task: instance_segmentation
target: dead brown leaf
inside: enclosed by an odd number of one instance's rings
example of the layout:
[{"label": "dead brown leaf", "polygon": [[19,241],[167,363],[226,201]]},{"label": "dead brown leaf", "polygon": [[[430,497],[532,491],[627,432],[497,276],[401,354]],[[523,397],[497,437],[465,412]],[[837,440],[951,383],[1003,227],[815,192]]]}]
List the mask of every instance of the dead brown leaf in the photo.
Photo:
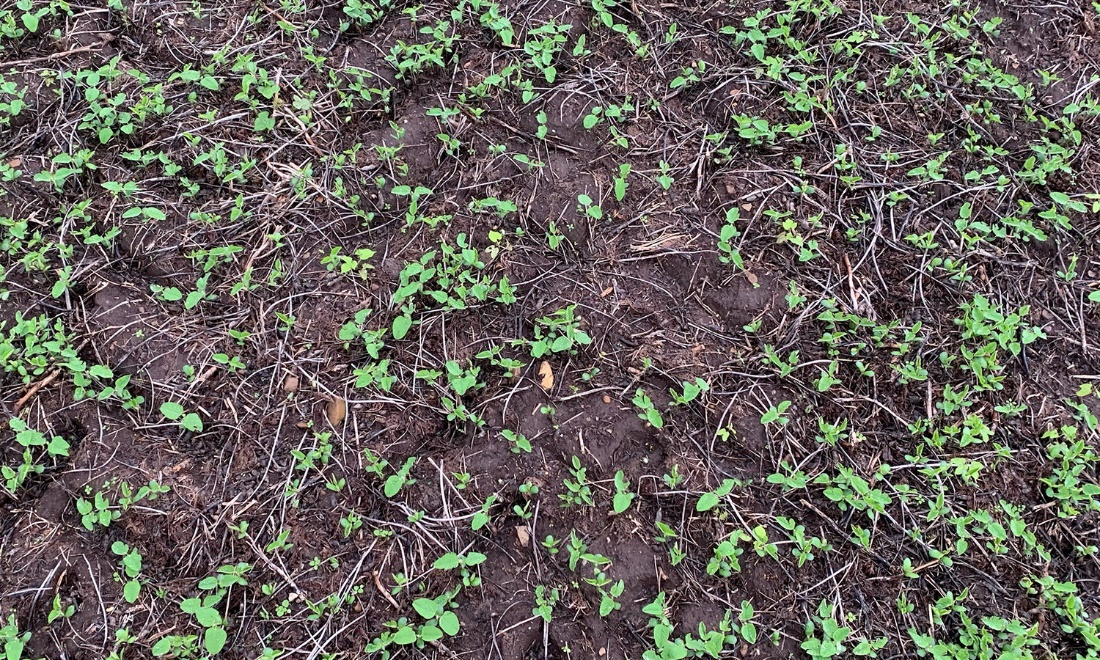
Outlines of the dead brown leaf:
[{"label": "dead brown leaf", "polygon": [[538,373],[540,380],[540,386],[546,391],[550,391],[554,385],[554,376],[551,367],[547,361],[542,361],[539,367]]},{"label": "dead brown leaf", "polygon": [[326,408],[326,413],[329,423],[334,426],[338,426],[346,418],[347,406],[346,401],[338,397],[330,401]]}]

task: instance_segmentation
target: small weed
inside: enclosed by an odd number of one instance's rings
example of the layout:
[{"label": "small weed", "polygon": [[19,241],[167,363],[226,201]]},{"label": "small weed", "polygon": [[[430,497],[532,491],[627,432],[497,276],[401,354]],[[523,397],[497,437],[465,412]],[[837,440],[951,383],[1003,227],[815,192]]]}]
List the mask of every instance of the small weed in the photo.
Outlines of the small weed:
[{"label": "small weed", "polygon": [[640,410],[637,416],[655,428],[662,428],[664,424],[663,418],[650,399],[641,388],[638,388],[631,402]]}]

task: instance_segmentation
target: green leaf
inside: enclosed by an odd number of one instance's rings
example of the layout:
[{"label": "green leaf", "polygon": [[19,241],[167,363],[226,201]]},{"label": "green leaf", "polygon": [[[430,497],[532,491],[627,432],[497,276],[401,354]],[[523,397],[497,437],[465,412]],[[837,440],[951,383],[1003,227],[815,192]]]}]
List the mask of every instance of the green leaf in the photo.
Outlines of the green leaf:
[{"label": "green leaf", "polygon": [[653,408],[645,410],[646,419],[653,427],[658,429],[663,427],[663,420],[659,412]]},{"label": "green leaf", "polygon": [[190,68],[190,65],[185,65],[185,69],[170,77],[170,80],[177,77],[186,82],[194,82],[198,80],[200,76],[200,72]]},{"label": "green leaf", "polygon": [[254,123],[254,132],[264,132],[274,130],[276,123],[273,117],[266,111],[261,111],[257,116]]},{"label": "green leaf", "polygon": [[21,17],[23,23],[27,30],[32,33],[37,31],[39,26],[39,18],[35,15],[29,12],[23,14]]},{"label": "green leaf", "polygon": [[1090,293],[1088,297],[1088,301],[1095,303],[1100,304],[1100,290],[1098,290]]},{"label": "green leaf", "polygon": [[54,436],[47,446],[47,453],[53,456],[69,456],[69,443],[59,436]]},{"label": "green leaf", "polygon": [[715,494],[721,497],[728,495],[737,484],[737,481],[733,479],[725,479],[719,487],[715,490]]},{"label": "green leaf", "polygon": [[613,514],[620,514],[626,510],[630,505],[632,500],[631,493],[625,492],[617,492],[613,498]]},{"label": "green leaf", "polygon": [[413,608],[425,619],[433,619],[439,612],[439,607],[434,600],[426,598],[419,598],[413,601]]},{"label": "green leaf", "polygon": [[140,572],[142,568],[142,557],[136,552],[132,552],[124,556],[122,560],[126,573],[128,577],[136,577]]},{"label": "green leaf", "polygon": [[757,630],[754,624],[746,622],[741,625],[740,634],[745,641],[750,644],[754,644],[757,639]]},{"label": "green leaf", "polygon": [[196,433],[203,431],[203,424],[199,416],[195,413],[187,413],[180,421],[180,426],[186,430]]},{"label": "green leaf", "polygon": [[413,323],[411,317],[405,315],[394,318],[392,325],[392,331],[395,340],[402,340],[410,330]]},{"label": "green leaf", "polygon": [[437,641],[443,637],[443,632],[438,627],[431,625],[426,625],[420,628],[420,637],[423,642],[430,642]]},{"label": "green leaf", "polygon": [[184,413],[183,407],[178,403],[169,401],[161,404],[160,409],[161,414],[170,420],[178,420]]},{"label": "green leaf", "polygon": [[171,651],[173,638],[170,636],[161,639],[153,645],[151,651],[152,655],[157,657],[165,655]]},{"label": "green leaf", "polygon": [[601,598],[599,609],[599,613],[600,617],[607,617],[615,608],[615,601],[608,597]]},{"label": "green leaf", "polygon": [[458,555],[452,552],[439,557],[433,564],[433,568],[439,570],[451,570],[458,567],[460,565],[461,561]]},{"label": "green leaf", "polygon": [[417,638],[416,632],[410,627],[406,626],[398,629],[393,638],[393,643],[400,645],[406,645],[413,644]]},{"label": "green leaf", "polygon": [[107,366],[95,364],[89,367],[88,370],[88,374],[97,378],[108,379],[113,378],[113,373]]},{"label": "green leaf", "polygon": [[222,627],[212,627],[207,629],[204,635],[204,647],[209,655],[215,655],[221,651],[224,647],[227,639],[227,633]]},{"label": "green leaf", "polygon": [[703,494],[697,502],[696,509],[699,512],[703,512],[711,510],[719,504],[720,500],[719,496],[715,493],[709,492]]},{"label": "green leaf", "polygon": [[440,615],[438,622],[439,627],[448,635],[451,636],[456,635],[460,628],[460,622],[455,612],[447,611]]},{"label": "green leaf", "polygon": [[123,592],[125,600],[129,603],[135,603],[140,594],[141,584],[136,580],[131,580],[125,584]]},{"label": "green leaf", "polygon": [[208,607],[200,607],[194,614],[197,621],[204,627],[210,628],[211,627],[220,625],[222,621],[221,617],[215,609]]}]

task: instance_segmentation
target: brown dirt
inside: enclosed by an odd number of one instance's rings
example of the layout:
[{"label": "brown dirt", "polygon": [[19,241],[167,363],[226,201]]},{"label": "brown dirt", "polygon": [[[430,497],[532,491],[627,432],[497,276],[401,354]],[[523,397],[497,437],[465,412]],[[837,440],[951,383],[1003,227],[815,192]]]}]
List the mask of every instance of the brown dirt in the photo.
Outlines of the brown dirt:
[{"label": "brown dirt", "polygon": [[[813,475],[849,464],[868,479],[881,464],[906,465],[920,438],[908,430],[961,376],[936,360],[956,348],[958,306],[979,291],[1011,307],[1024,304],[1049,337],[1006,365],[1004,389],[975,405],[1014,453],[1004,461],[982,446],[987,467],[978,485],[953,481],[952,515],[1014,502],[1052,554],[1040,570],[1082,584],[1087,611],[1096,612],[1100,562],[1075,554],[1075,546],[1098,543],[1095,512],[1059,519],[1039,479],[1049,473],[1043,430],[1074,421],[1060,402],[1100,371],[1097,310],[1083,303],[1083,288],[1055,278],[1070,254],[1079,254],[1084,283],[1098,280],[1095,228],[1060,233],[1046,243],[1016,241],[978,254],[972,283],[951,282],[903,237],[949,226],[959,212],[955,183],[915,190],[912,207],[884,208],[879,189],[905,182],[900,172],[870,168],[866,189],[845,188],[833,172],[835,143],[865,144],[869,122],[882,123],[907,162],[930,131],[963,135],[954,106],[917,107],[883,90],[881,103],[857,104],[858,121],[815,115],[816,131],[803,142],[756,148],[739,141],[729,162],[716,163],[705,134],[735,130],[733,114],[785,117],[779,97],[716,29],[754,13],[757,7],[625,2],[614,13],[658,49],[672,18],[686,37],[655,59],[634,58],[624,39],[593,25],[589,7],[554,1],[501,5],[523,31],[554,17],[570,26],[556,84],[530,105],[509,94],[489,98],[481,121],[465,111],[445,126],[425,114],[491,73],[511,52],[477,24],[462,25],[463,44],[448,66],[400,81],[384,58],[398,41],[416,41],[423,25],[396,10],[376,25],[339,32],[339,5],[312,6],[296,19],[318,31],[283,34],[276,21],[285,7],[223,1],[196,18],[189,3],[88,10],[52,24],[64,38],[27,37],[0,52],[20,64],[11,79],[29,85],[29,110],[0,139],[0,158],[21,160],[24,177],[4,186],[0,216],[26,218],[51,238],[73,229],[51,219],[88,198],[91,227],[122,229],[109,248],[79,245],[76,259],[25,272],[14,252],[0,254],[6,276],[0,322],[11,325],[16,311],[64,321],[83,360],[131,377],[141,408],[76,399],[70,374],[51,382],[14,410],[33,383],[0,373],[2,411],[71,444],[71,456],[52,461],[15,494],[0,494],[0,613],[34,635],[27,657],[107,658],[122,627],[138,638],[124,657],[147,657],[158,638],[197,631],[178,603],[221,566],[249,562],[248,585],[228,591],[222,611],[232,632],[222,658],[255,658],[268,646],[306,657],[355,657],[419,596],[433,597],[458,584],[458,574],[430,569],[443,552],[481,551],[480,585],[456,596],[463,634],[405,656],[520,658],[636,658],[653,645],[644,605],[664,591],[678,634],[716,627],[726,612],[753,602],[762,641],[726,651],[728,657],[798,657],[804,623],[823,599],[837,599],[861,635],[890,637],[881,657],[912,657],[907,627],[929,626],[927,608],[946,592],[969,589],[971,616],[1030,617],[1040,605],[1019,583],[1040,569],[1034,559],[992,554],[980,542],[951,569],[933,563],[914,581],[900,576],[901,562],[954,542],[954,527],[939,520],[920,541],[906,533],[925,524],[924,510],[900,505],[873,523],[862,513],[843,512],[815,486],[787,493],[766,479],[788,461]],[[285,94],[325,90],[325,80],[300,53],[298,37],[324,53],[332,67],[359,66],[395,89],[390,107],[356,110],[346,121],[317,102],[309,129],[286,111],[275,133],[257,137],[229,57],[218,93],[168,85],[174,111],[105,146],[76,124],[86,108],[40,81],[42,71],[102,66],[115,55],[162,83],[183,61],[204,62],[221,47],[251,52],[281,78]],[[517,288],[517,303],[422,314],[406,341],[387,340],[383,353],[398,380],[390,392],[355,387],[356,369],[373,363],[362,345],[337,336],[359,309],[373,309],[366,329],[387,329],[400,310],[391,303],[403,265],[466,233],[495,279],[505,274]],[[1045,68],[1067,79],[1044,90],[1048,104],[1063,103],[1098,62],[1091,9],[1007,6],[989,2],[979,15],[1005,17],[987,52],[994,63],[1031,84]],[[483,387],[462,400],[486,425],[448,421],[443,388],[413,375],[532,334],[537,319],[573,304],[592,345],[547,357],[556,385],[544,392],[535,360],[509,345],[504,354],[526,360],[514,375],[480,360]],[[826,298],[875,322],[925,323],[933,342],[920,348],[929,382],[899,383],[891,349],[841,338],[843,392],[820,393],[812,382],[829,356],[818,315]],[[773,540],[786,540],[774,517],[792,516],[835,548],[797,570],[784,543],[781,563],[745,547],[741,571],[723,580],[706,571],[713,547],[734,532],[765,524]],[[573,571],[539,542],[574,533],[611,562],[607,576],[626,585],[620,609],[603,618],[587,567]],[[83,527],[76,499],[154,480],[171,490],[90,531]],[[218,297],[193,310],[155,297],[151,285],[191,290],[204,270],[194,250],[231,245],[244,249],[210,275]],[[584,130],[584,114],[627,97],[663,101],[619,126],[633,141],[629,153],[612,146],[606,128]],[[32,177],[74,143],[96,150],[99,165],[60,191]],[[227,182],[193,159],[216,141],[257,168],[248,182]],[[102,182],[139,181],[138,201],[167,211],[162,223],[124,219]],[[406,200],[389,192],[398,183],[431,187],[426,213],[454,217],[440,228],[405,224]],[[740,207],[744,272],[720,262],[715,247],[725,209]],[[135,605],[124,602],[115,540],[142,551],[144,595]],[[366,278],[330,273],[320,262],[333,246],[376,251]],[[170,154],[200,191],[192,198],[159,165],[139,166],[121,154],[141,145]],[[799,231],[820,241],[821,257],[801,262],[766,210],[791,211]],[[595,507],[560,507],[573,456],[580,458],[597,493]],[[368,464],[368,452],[390,461],[387,475],[413,455],[412,483],[390,498]],[[730,73],[673,95],[667,80],[698,58]],[[1044,612],[1041,640],[1051,657],[1069,657],[1083,648]],[[1087,123],[1075,186],[1095,190],[1095,124]],[[177,401],[204,420],[201,432],[184,431],[157,412],[164,401]],[[730,477],[742,481],[720,512],[697,512],[695,501]],[[711,390],[690,406],[670,408],[669,389],[699,375]],[[608,514],[613,477],[622,469],[637,497],[624,515]],[[551,626],[531,617],[538,585],[563,591]],[[676,529],[688,555],[678,566],[654,536],[657,519]],[[520,210],[504,220],[468,211],[471,199],[511,199]],[[937,8],[889,2],[875,10],[894,16],[882,30],[902,35],[904,10],[935,16]],[[780,377],[763,359],[765,345],[808,365],[793,378]],[[642,421],[631,399],[642,387],[666,417],[663,430]],[[836,447],[815,442],[818,418],[853,422]],[[796,154],[823,201],[792,192]],[[76,264],[75,282],[63,298],[49,296],[58,268]],[[853,523],[874,529],[875,552],[860,551],[849,539]],[[790,425],[764,427],[760,415],[786,399]],[[621,161],[634,167],[623,202],[610,192]],[[507,428],[527,436],[535,451],[515,454],[500,433]],[[488,150],[493,144],[546,163],[532,170]],[[301,456],[324,439],[332,454],[305,471]],[[468,520],[492,494],[492,521],[475,533]],[[1002,417],[992,407],[1011,399],[1028,402],[1024,417]],[[464,141],[460,157],[447,156],[436,134],[445,130]],[[600,203],[606,216],[596,221],[577,209],[582,192]],[[524,483],[539,487],[534,516],[521,518]],[[0,432],[3,465],[19,460],[12,432]],[[47,622],[53,597],[75,607],[71,618]],[[228,290],[249,270],[259,289],[234,296]],[[895,601],[903,591],[916,601],[916,614],[899,615]],[[864,67],[884,72],[894,61],[876,50]],[[663,161],[677,180],[668,192],[655,182]],[[929,482],[904,469],[891,482],[922,487]],[[810,300],[793,310],[786,298],[793,282]],[[365,524],[346,538],[340,523],[351,512]],[[548,140],[534,139],[539,110],[548,116]],[[354,161],[336,166],[333,155],[363,144]],[[566,237],[560,250],[546,246],[551,223]],[[212,224],[190,219],[199,209],[227,216]],[[348,598],[337,609],[312,608],[334,594]],[[219,354],[241,357],[240,371],[215,362]],[[294,178],[308,163],[314,175],[296,191]],[[591,56],[568,55],[584,34]],[[248,216],[227,219],[238,194]],[[872,360],[873,377],[862,377],[855,360]],[[331,401],[346,401],[346,414],[332,420]],[[673,488],[661,480],[676,469],[684,480]],[[469,473],[469,485],[459,490],[453,473]],[[1006,126],[988,132],[1011,146]],[[392,163],[372,147],[398,149]],[[421,14],[445,16],[437,2]],[[859,211],[878,216],[856,227]],[[415,584],[396,591],[398,574]]]}]

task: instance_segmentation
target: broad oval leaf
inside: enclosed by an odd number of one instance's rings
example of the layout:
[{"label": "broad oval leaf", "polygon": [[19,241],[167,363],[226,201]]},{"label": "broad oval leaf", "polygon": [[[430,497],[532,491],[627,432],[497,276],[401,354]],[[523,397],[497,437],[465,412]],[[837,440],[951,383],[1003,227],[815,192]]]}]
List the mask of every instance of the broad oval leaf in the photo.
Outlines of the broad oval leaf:
[{"label": "broad oval leaf", "polygon": [[431,643],[438,640],[443,637],[443,632],[438,627],[431,625],[425,625],[420,630],[420,637],[422,641]]},{"label": "broad oval leaf", "polygon": [[451,636],[456,635],[460,628],[460,623],[457,616],[454,612],[448,611],[440,615],[438,622],[439,627],[448,635]]},{"label": "broad oval leaf", "polygon": [[704,493],[697,502],[696,509],[699,512],[704,512],[712,509],[717,506],[720,500],[718,495],[714,493]]},{"label": "broad oval leaf", "polygon": [[152,646],[151,653],[152,655],[157,657],[165,655],[171,651],[173,641],[171,636],[161,639]]},{"label": "broad oval leaf", "polygon": [[169,401],[161,404],[160,409],[161,414],[170,420],[178,420],[184,413],[184,408],[178,403]]},{"label": "broad oval leaf", "polygon": [[452,570],[460,565],[460,559],[457,554],[452,552],[439,557],[434,563],[432,567],[438,570]]},{"label": "broad oval leaf", "polygon": [[208,607],[202,607],[195,612],[194,615],[197,621],[204,627],[211,627],[220,625],[222,621],[220,614],[215,609]]},{"label": "broad oval leaf", "polygon": [[140,594],[141,584],[136,580],[131,580],[125,584],[123,591],[124,598],[128,603],[132,603],[136,602]]},{"label": "broad oval leaf", "polygon": [[221,651],[224,647],[227,639],[227,633],[222,627],[212,627],[207,629],[204,635],[204,647],[209,655],[215,655]]},{"label": "broad oval leaf", "polygon": [[416,632],[410,627],[406,626],[398,629],[393,638],[393,642],[400,645],[406,645],[413,644],[417,638]]},{"label": "broad oval leaf", "polygon": [[187,413],[180,421],[180,426],[186,430],[196,433],[203,431],[203,425],[200,417],[195,413]]},{"label": "broad oval leaf", "polygon": [[413,323],[411,317],[405,315],[394,318],[392,325],[392,331],[395,340],[402,340],[410,330]]},{"label": "broad oval leaf", "polygon": [[742,623],[740,630],[741,636],[748,644],[754,644],[757,640],[757,631],[755,625],[751,623]]},{"label": "broad oval leaf", "polygon": [[434,600],[425,598],[419,598],[413,601],[413,607],[424,619],[433,619],[439,612],[439,607]]}]

